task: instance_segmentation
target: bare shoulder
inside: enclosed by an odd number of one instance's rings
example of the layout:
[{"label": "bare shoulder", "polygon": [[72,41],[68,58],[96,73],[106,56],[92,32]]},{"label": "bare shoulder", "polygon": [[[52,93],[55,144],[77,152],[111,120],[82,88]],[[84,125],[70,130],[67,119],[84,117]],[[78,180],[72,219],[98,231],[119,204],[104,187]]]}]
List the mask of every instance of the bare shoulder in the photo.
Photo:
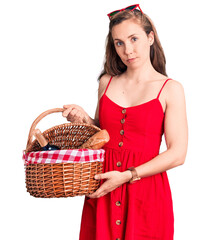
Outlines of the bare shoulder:
[{"label": "bare shoulder", "polygon": [[176,105],[180,104],[185,105],[185,97],[184,88],[182,84],[179,81],[172,79],[170,80],[169,80],[165,86],[166,101],[167,105],[172,105],[176,104]]},{"label": "bare shoulder", "polygon": [[165,91],[168,97],[170,96],[175,97],[183,97],[184,93],[184,89],[182,84],[178,81],[173,79],[170,79],[167,83],[165,87],[166,88],[165,90],[167,91]]},{"label": "bare shoulder", "polygon": [[98,90],[99,100],[100,98],[103,94],[104,93],[109,81],[111,77],[111,75],[107,74],[106,74],[102,76],[99,81],[99,86]]}]

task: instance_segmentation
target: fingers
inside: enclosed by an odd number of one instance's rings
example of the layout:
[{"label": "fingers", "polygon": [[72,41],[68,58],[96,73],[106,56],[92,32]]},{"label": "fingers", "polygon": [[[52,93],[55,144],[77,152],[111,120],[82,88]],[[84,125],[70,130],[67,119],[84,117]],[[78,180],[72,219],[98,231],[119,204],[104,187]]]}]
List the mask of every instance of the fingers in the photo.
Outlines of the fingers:
[{"label": "fingers", "polygon": [[67,109],[63,111],[62,115],[63,117],[67,117],[71,111],[72,109],[72,107],[71,107],[67,108]]},{"label": "fingers", "polygon": [[103,180],[102,181],[103,183],[100,186],[94,193],[87,195],[87,197],[92,198],[99,198],[103,196],[116,189],[116,188],[121,186],[123,182],[120,180],[121,176],[122,173],[118,171],[111,171],[103,173],[99,174],[97,174],[93,177],[98,180],[100,179],[108,179],[105,181],[103,182]]},{"label": "fingers", "polygon": [[[109,180],[106,181],[93,193],[87,196],[90,198],[99,198],[105,195],[114,189],[110,184],[111,183],[107,181]],[[104,175],[105,177],[106,173],[102,174],[97,174],[97,176],[101,175],[100,176]],[[104,176],[103,178],[105,178]]]},{"label": "fingers", "polygon": [[99,198],[107,194],[109,192],[105,191],[98,191],[97,189],[97,191],[91,194],[87,195],[89,198]]},{"label": "fingers", "polygon": [[74,104],[69,104],[67,105],[63,105],[63,108],[68,109],[66,108],[75,107],[80,107],[78,105]]},{"label": "fingers", "polygon": [[98,174],[93,177],[98,180],[101,179],[108,179],[110,177],[110,173],[109,172],[105,172],[107,173]]},{"label": "fingers", "polygon": [[65,109],[62,114],[64,118],[65,117],[66,117],[68,121],[82,123],[87,122],[86,115],[86,113],[83,108],[75,104],[70,104],[72,105],[64,105],[63,108]]},{"label": "fingers", "polygon": [[69,113],[67,117],[67,120],[73,122],[83,123],[83,119],[82,119],[83,117],[81,116],[83,116],[79,110],[77,109],[72,109]]},{"label": "fingers", "polygon": [[63,108],[65,109],[72,108],[76,108],[84,111],[83,108],[78,105],[74,104],[70,104],[68,105],[64,105]]},{"label": "fingers", "polygon": [[70,105],[64,105],[63,108],[65,109],[62,114],[64,116],[62,117],[67,117],[68,115],[75,106],[72,104]]}]

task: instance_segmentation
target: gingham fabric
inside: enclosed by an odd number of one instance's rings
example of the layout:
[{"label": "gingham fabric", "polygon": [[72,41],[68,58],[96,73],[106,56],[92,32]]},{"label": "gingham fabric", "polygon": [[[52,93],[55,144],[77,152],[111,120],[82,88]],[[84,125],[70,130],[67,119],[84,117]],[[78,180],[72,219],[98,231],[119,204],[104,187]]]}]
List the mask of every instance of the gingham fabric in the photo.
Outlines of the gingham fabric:
[{"label": "gingham fabric", "polygon": [[27,153],[23,153],[23,158],[24,162],[26,165],[30,164],[34,164],[43,163],[41,164],[48,163],[75,163],[80,162],[78,163],[85,162],[93,162],[98,161],[103,162],[104,160],[105,149],[94,150],[90,149],[69,149],[67,150],[63,150],[45,151],[31,152]]}]

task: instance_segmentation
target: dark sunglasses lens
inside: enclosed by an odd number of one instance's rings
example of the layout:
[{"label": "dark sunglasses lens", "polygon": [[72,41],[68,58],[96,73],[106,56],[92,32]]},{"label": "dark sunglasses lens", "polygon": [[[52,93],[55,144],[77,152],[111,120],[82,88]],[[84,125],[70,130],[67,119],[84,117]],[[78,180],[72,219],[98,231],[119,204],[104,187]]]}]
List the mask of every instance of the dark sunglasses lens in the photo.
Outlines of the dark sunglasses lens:
[{"label": "dark sunglasses lens", "polygon": [[121,11],[115,11],[111,13],[110,16],[111,17],[115,15],[117,13]]},{"label": "dark sunglasses lens", "polygon": [[132,5],[134,6],[127,7],[126,10],[132,10],[136,8],[136,5]]}]

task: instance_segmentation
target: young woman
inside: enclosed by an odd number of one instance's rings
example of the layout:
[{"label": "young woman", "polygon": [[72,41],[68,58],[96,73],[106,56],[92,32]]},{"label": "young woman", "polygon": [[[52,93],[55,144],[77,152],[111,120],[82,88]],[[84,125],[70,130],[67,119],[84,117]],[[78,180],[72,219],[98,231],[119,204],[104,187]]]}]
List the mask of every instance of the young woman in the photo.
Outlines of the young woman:
[{"label": "young woman", "polygon": [[[101,180],[100,188],[90,196],[85,196],[79,240],[144,240],[149,239],[172,240],[174,232],[174,219],[171,193],[166,171],[183,164],[185,160],[187,150],[188,132],[184,91],[182,85],[178,81],[168,78],[165,69],[165,57],[155,28],[149,17],[140,9],[139,5],[134,5],[108,14],[110,21],[106,49],[106,58],[104,69],[99,78],[98,103],[94,119],[88,116],[84,109],[77,105],[64,105],[65,110],[63,114],[69,120],[73,122],[88,122],[108,131],[111,139],[104,147],[106,152],[103,173],[94,177]],[[160,145],[163,133],[166,141],[167,150],[159,154]]]}]

